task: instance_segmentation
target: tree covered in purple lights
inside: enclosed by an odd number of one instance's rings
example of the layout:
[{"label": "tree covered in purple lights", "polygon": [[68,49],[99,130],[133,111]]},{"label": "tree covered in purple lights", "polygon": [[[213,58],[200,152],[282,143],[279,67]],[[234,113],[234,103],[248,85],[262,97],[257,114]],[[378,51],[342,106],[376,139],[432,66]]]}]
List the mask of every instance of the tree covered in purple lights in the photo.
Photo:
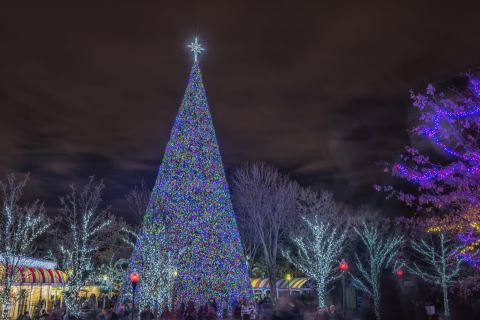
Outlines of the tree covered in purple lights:
[{"label": "tree covered in purple lights", "polygon": [[410,130],[413,135],[430,142],[433,148],[430,152],[422,151],[415,147],[411,146],[406,147],[398,162],[387,166],[386,171],[390,170],[394,176],[404,179],[413,185],[416,189],[411,192],[396,189],[391,186],[375,186],[377,190],[386,191],[390,197],[395,197],[422,213],[445,214],[452,216],[452,224],[444,230],[449,229],[464,246],[468,250],[462,250],[463,257],[473,265],[480,266],[479,252],[480,238],[479,218],[480,206],[480,81],[468,75],[465,88],[451,90],[447,93],[436,91],[433,85],[428,86],[425,94],[411,94],[413,105],[419,111],[418,124]]}]

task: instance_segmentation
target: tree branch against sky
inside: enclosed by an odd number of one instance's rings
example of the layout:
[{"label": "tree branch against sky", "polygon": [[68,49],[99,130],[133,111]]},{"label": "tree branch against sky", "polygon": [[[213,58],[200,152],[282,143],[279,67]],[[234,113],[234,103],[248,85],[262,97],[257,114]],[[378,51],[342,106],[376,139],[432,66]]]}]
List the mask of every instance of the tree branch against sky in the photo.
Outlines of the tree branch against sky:
[{"label": "tree branch against sky", "polygon": [[[0,181],[0,194],[2,205],[0,209],[0,286],[2,290],[0,297],[2,320],[7,320],[8,318],[11,305],[11,291],[13,286],[18,280],[17,278],[18,274],[17,267],[22,264],[22,258],[31,256],[34,252],[35,244],[39,237],[45,234],[50,227],[51,223],[45,213],[44,205],[37,200],[32,203],[22,206],[19,202],[22,196],[28,180],[28,176],[22,180],[18,180],[13,174],[8,174],[6,181]],[[13,305],[15,302],[17,297],[13,297]]]},{"label": "tree branch against sky", "polygon": [[92,176],[89,180],[80,190],[72,184],[70,193],[64,197],[60,198],[61,205],[60,212],[62,219],[62,223],[66,229],[60,244],[60,255],[59,262],[62,269],[66,271],[68,275],[67,290],[64,291],[64,298],[68,313],[73,316],[79,317],[83,305],[81,294],[82,287],[86,286],[94,276],[93,272],[95,268],[92,258],[95,252],[99,250],[103,242],[102,236],[106,231],[111,222],[108,211],[108,207],[102,209],[102,193],[105,187],[102,181],[96,182]]},{"label": "tree branch against sky", "polygon": [[446,317],[450,317],[448,290],[454,286],[458,285],[462,270],[461,266],[463,262],[459,254],[464,246],[455,239],[455,233],[439,226],[440,219],[422,219],[413,221],[415,232],[412,233],[409,249],[411,252],[409,259],[405,266],[408,271],[422,279],[426,282],[441,288],[444,313]]},{"label": "tree branch against sky", "polygon": [[318,299],[319,307],[326,307],[327,299],[327,295],[330,285],[341,276],[337,266],[346,241],[349,230],[349,225],[346,218],[341,215],[338,206],[331,193],[322,190],[319,194],[309,189],[302,188],[299,193],[297,204],[297,211],[302,220],[301,227],[296,229],[292,233],[292,240],[295,250],[284,250],[282,253],[288,261],[300,271],[315,282]]},{"label": "tree branch against sky", "polygon": [[279,172],[276,168],[261,162],[255,162],[244,165],[236,170],[232,180],[233,200],[237,215],[240,217],[239,222],[249,223],[241,228],[251,228],[254,232],[251,234],[256,238],[249,238],[254,241],[258,241],[266,264],[268,277],[270,281],[270,286],[273,299],[276,299],[276,286],[277,258],[280,241],[284,240],[287,236],[292,224],[292,220],[295,216],[296,199],[298,191],[298,185],[287,177]]},{"label": "tree branch against sky", "polygon": [[147,209],[148,205],[150,199],[151,191],[147,189],[143,180],[131,190],[127,193],[125,197],[127,201],[129,209],[133,213],[135,217],[135,221],[137,224],[141,224]]},{"label": "tree branch against sky", "polygon": [[391,171],[394,176],[404,179],[415,187],[413,192],[399,190],[391,186],[375,186],[376,190],[388,192],[388,197],[394,197],[413,207],[422,214],[429,213],[444,214],[452,216],[458,216],[460,222],[454,222],[458,227],[459,239],[463,241],[467,250],[463,250],[462,255],[473,265],[479,268],[480,264],[479,250],[480,246],[480,80],[468,75],[465,87],[447,92],[437,92],[433,85],[429,85],[425,94],[411,94],[413,105],[419,112],[418,123],[411,130],[411,134],[429,143],[430,148],[421,150],[412,146],[407,146],[399,161],[391,165],[387,165],[385,171]]},{"label": "tree branch against sky", "polygon": [[287,260],[300,271],[315,282],[319,307],[326,307],[327,299],[327,295],[330,285],[341,276],[337,266],[340,259],[340,255],[343,251],[348,232],[348,227],[344,224],[317,214],[318,215],[307,217],[302,217],[303,223],[307,226],[303,233],[293,238],[292,241],[295,249],[293,254],[289,249],[282,252]]},{"label": "tree branch against sky", "polygon": [[352,273],[352,277],[357,285],[364,291],[371,296],[373,300],[375,317],[377,320],[381,319],[380,301],[381,297],[380,292],[380,281],[382,272],[390,266],[400,247],[404,242],[404,236],[394,234],[386,220],[381,219],[382,221],[362,221],[359,226],[354,226],[354,231],[359,238],[360,242],[364,249],[362,254],[355,253],[355,266],[357,271]]}]

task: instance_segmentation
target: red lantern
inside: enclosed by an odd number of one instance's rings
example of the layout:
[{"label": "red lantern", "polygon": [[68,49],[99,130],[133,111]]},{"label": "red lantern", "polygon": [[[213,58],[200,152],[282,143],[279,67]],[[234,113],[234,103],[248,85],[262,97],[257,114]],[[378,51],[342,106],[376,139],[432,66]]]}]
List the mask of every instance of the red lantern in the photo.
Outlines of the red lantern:
[{"label": "red lantern", "polygon": [[349,267],[348,266],[348,265],[345,260],[346,259],[342,259],[339,265],[339,269],[343,272],[347,271]]},{"label": "red lantern", "polygon": [[397,277],[401,278],[402,276],[403,278],[404,273],[405,272],[401,269],[398,269],[396,272]]},{"label": "red lantern", "polygon": [[130,274],[130,279],[132,283],[132,284],[136,284],[139,280],[139,274],[135,272],[134,272]]}]

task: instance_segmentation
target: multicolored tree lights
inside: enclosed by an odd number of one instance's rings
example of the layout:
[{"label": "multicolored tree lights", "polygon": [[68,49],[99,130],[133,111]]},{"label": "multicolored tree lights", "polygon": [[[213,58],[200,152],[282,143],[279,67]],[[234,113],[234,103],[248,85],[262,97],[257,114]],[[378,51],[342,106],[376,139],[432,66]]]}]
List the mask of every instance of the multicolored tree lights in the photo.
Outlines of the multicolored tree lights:
[{"label": "multicolored tree lights", "polygon": [[463,245],[456,251],[463,260],[476,268],[480,268],[480,255],[479,257],[480,249],[480,226],[479,215],[475,213],[476,209],[475,208],[473,213],[469,212],[462,215],[446,216],[445,217],[436,219],[432,218],[428,219],[429,224],[426,228],[426,232],[434,234],[442,233],[454,235],[457,241]]},{"label": "multicolored tree lights", "polygon": [[407,147],[405,153],[401,155],[400,162],[393,164],[391,168],[393,175],[406,179],[416,187],[416,192],[407,192],[396,190],[390,186],[376,186],[377,190],[385,191],[419,211],[440,213],[455,216],[450,227],[442,226],[456,233],[460,242],[464,243],[464,248],[461,253],[465,259],[474,265],[479,266],[480,229],[479,231],[480,214],[480,80],[469,77],[466,87],[456,91],[452,91],[450,95],[442,93],[437,93],[432,85],[428,86],[426,95],[412,95],[413,105],[420,112],[419,124],[412,129],[413,134],[430,141],[435,150],[440,151],[440,157],[436,154],[433,159],[423,154],[416,147]]},{"label": "multicolored tree lights", "polygon": [[[194,61],[186,91],[172,130],[151,196],[144,220],[144,226],[150,225],[157,219],[164,217],[168,220],[167,231],[170,236],[170,245],[177,260],[176,265],[177,275],[174,288],[176,301],[190,301],[205,303],[209,298],[222,299],[240,298],[251,290],[245,261],[220,154],[198,62]],[[137,245],[136,251],[150,251],[155,249],[144,245],[140,239]],[[157,237],[157,231],[148,231],[147,237]],[[143,280],[142,270],[138,270]]]}]

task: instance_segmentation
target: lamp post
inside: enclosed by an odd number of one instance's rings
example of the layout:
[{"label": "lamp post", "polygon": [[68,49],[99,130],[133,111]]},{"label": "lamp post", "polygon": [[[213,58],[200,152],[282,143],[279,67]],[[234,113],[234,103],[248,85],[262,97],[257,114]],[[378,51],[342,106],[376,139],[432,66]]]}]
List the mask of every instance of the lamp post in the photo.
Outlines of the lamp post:
[{"label": "lamp post", "polygon": [[397,277],[399,280],[400,285],[402,292],[403,290],[403,282],[404,270],[400,269],[398,269],[395,273]]},{"label": "lamp post", "polygon": [[342,273],[342,310],[343,316],[346,320],[346,303],[345,284],[345,274],[349,267],[345,259],[343,259],[340,261],[339,268]]},{"label": "lamp post", "polygon": [[131,319],[133,320],[133,315],[135,308],[135,295],[136,287],[140,277],[138,273],[137,272],[133,272],[130,274],[130,278],[132,287],[132,308]]},{"label": "lamp post", "polygon": [[292,279],[292,275],[289,273],[287,273],[285,277],[286,282],[287,280],[287,286],[289,298],[291,296],[290,289],[290,282]]}]

